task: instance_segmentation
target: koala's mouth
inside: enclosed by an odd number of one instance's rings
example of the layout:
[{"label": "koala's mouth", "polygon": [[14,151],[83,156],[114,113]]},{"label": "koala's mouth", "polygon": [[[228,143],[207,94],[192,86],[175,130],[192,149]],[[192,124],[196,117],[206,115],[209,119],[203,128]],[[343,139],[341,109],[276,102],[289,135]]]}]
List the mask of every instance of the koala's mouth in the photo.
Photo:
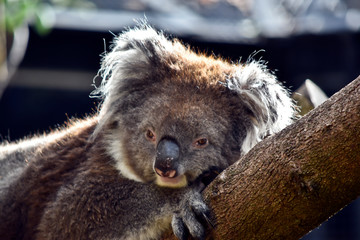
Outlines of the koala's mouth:
[{"label": "koala's mouth", "polygon": [[165,177],[157,175],[156,176],[156,184],[159,186],[163,187],[176,188],[180,188],[184,187],[188,185],[187,177],[184,175],[180,175],[173,177]]}]

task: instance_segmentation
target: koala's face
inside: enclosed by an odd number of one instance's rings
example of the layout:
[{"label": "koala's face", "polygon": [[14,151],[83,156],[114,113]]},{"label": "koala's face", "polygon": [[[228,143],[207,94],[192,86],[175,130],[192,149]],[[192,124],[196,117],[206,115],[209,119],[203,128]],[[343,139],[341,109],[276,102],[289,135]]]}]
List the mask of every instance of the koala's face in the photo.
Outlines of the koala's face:
[{"label": "koala's face", "polygon": [[[237,96],[232,97],[222,85],[215,88],[202,87],[191,84],[182,84],[176,85],[163,83],[160,85],[148,86],[144,89],[138,89],[125,97],[119,107],[120,119],[117,129],[113,132],[113,148],[122,151],[121,158],[122,165],[119,167],[122,172],[129,171],[142,181],[147,182],[154,182],[160,186],[171,187],[183,187],[211,168],[223,169],[239,158],[241,143],[246,134],[246,113],[240,105]],[[244,119],[241,122],[235,119]],[[222,93],[219,89],[224,88]]]},{"label": "koala's face", "polygon": [[246,64],[234,64],[224,60],[197,54],[176,39],[172,40],[148,26],[143,26],[124,33],[117,38],[111,52],[107,53],[103,60],[100,72],[103,78],[101,85],[93,94],[102,94],[104,100],[99,117],[99,123],[94,134],[103,133],[107,152],[115,161],[116,167],[124,177],[143,182],[154,182],[160,186],[173,187],[181,187],[185,186],[213,167],[223,169],[247,152],[263,138],[280,130],[291,123],[294,114],[293,103],[288,93],[262,63],[249,59]]}]

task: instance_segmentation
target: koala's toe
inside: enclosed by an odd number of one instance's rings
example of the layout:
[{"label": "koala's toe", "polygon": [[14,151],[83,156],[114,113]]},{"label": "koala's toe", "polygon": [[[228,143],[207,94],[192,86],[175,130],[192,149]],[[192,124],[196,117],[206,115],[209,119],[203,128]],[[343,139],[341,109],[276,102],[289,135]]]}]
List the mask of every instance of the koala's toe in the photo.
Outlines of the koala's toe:
[{"label": "koala's toe", "polygon": [[174,214],[171,223],[174,234],[178,239],[183,240],[187,240],[188,238],[188,231],[183,222],[181,218],[178,214]]},{"label": "koala's toe", "polygon": [[199,222],[194,213],[190,208],[187,212],[186,210],[183,217],[183,221],[187,228],[190,234],[193,238],[200,239],[204,239],[205,235],[205,231],[204,228],[200,222]]},{"label": "koala's toe", "polygon": [[213,228],[215,227],[215,222],[213,218],[212,220],[211,212],[209,208],[205,203],[202,198],[201,194],[197,194],[193,196],[195,197],[190,198],[190,204],[191,208],[194,212],[197,218],[204,224],[206,223]]},{"label": "koala's toe", "polygon": [[172,227],[175,235],[180,239],[187,239],[187,236],[190,235],[195,239],[205,239],[205,227],[209,221],[210,210],[204,201],[200,192],[194,191],[189,191],[184,198],[178,205],[178,209],[174,213],[172,221]]},{"label": "koala's toe", "polygon": [[196,193],[195,195],[190,198],[189,203],[191,208],[194,212],[196,215],[201,216],[204,214],[208,215],[210,212],[209,208],[208,207],[205,202],[204,202],[202,197],[200,193]]}]

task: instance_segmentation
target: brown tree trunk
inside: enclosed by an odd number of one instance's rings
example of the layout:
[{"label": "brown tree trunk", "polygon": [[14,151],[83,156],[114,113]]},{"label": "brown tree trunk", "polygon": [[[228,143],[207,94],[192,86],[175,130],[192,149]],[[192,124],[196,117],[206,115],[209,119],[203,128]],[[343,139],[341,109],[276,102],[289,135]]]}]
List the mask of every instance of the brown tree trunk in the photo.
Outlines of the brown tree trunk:
[{"label": "brown tree trunk", "polygon": [[255,239],[259,240],[280,239],[292,240],[300,238],[326,220],[360,195],[360,76],[351,83],[320,106],[278,134],[268,138],[257,145],[241,159],[218,176],[205,190],[203,195],[210,206],[216,218],[216,227],[209,232],[209,239]]}]

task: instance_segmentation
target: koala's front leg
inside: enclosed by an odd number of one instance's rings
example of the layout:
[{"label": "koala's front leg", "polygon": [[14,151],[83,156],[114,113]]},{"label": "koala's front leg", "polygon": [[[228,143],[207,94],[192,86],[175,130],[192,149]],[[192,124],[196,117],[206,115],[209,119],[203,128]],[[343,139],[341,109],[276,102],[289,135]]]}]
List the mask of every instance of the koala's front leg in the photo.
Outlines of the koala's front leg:
[{"label": "koala's front leg", "polygon": [[184,194],[178,206],[178,209],[174,213],[171,224],[174,233],[176,237],[182,240],[188,239],[189,233],[193,238],[200,239],[204,239],[205,235],[205,228],[203,224],[208,221],[208,217],[210,213],[209,207],[206,205],[200,192],[194,189],[189,189],[189,191]]}]

